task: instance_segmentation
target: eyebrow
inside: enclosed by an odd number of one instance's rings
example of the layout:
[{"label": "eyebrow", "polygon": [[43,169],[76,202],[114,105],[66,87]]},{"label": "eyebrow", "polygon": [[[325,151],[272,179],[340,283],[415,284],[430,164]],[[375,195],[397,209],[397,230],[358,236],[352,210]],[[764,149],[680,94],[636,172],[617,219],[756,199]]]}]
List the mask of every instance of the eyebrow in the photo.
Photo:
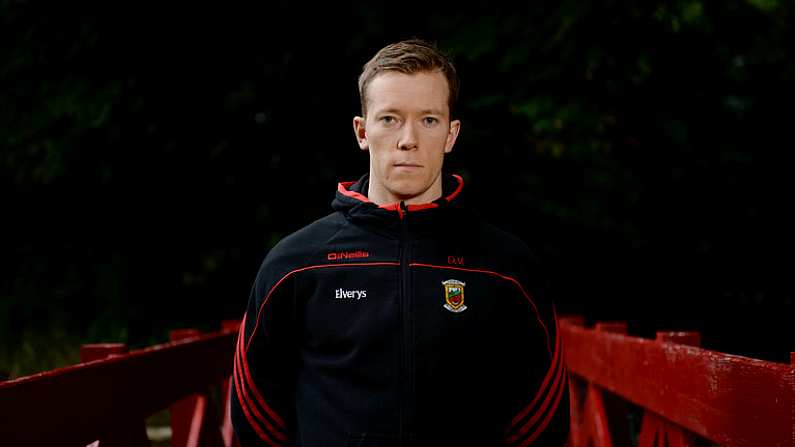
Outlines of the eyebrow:
[{"label": "eyebrow", "polygon": [[[424,115],[427,114],[443,116],[444,115],[442,111],[438,109],[425,109],[419,113]],[[390,113],[396,113],[398,114],[402,112],[401,110],[393,108],[388,108],[390,109],[381,110],[377,111],[377,114]]]}]

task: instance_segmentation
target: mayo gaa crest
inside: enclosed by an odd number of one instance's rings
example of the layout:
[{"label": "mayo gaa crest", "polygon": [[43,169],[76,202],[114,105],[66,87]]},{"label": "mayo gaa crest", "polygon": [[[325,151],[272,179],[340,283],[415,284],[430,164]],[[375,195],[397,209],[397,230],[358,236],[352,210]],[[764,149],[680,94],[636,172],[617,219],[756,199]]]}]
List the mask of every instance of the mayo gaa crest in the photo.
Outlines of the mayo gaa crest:
[{"label": "mayo gaa crest", "polygon": [[464,303],[464,289],[465,283],[454,279],[450,279],[442,282],[445,290],[445,299],[446,303],[442,306],[451,312],[458,313],[464,311],[467,307]]}]

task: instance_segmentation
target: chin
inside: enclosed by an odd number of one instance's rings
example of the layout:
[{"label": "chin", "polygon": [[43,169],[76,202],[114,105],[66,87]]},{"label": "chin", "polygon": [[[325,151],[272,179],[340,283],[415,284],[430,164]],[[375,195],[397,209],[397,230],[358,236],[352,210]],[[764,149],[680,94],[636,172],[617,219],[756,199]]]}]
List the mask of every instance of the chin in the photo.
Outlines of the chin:
[{"label": "chin", "polygon": [[397,196],[406,197],[413,197],[420,194],[422,191],[422,186],[420,182],[414,181],[398,181],[390,183],[390,189],[393,194]]}]

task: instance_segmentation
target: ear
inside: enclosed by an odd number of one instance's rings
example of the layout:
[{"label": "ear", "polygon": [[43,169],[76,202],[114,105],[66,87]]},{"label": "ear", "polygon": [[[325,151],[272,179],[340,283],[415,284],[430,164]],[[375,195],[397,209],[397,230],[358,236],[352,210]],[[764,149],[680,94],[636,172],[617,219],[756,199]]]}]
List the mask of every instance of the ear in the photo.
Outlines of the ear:
[{"label": "ear", "polygon": [[357,142],[361,150],[368,150],[369,146],[367,139],[365,127],[365,119],[359,116],[355,116],[353,120],[353,126]]},{"label": "ear", "polygon": [[455,143],[457,138],[460,131],[461,124],[460,120],[454,120],[450,122],[450,128],[446,140],[445,148],[444,152],[447,153],[451,152]]}]

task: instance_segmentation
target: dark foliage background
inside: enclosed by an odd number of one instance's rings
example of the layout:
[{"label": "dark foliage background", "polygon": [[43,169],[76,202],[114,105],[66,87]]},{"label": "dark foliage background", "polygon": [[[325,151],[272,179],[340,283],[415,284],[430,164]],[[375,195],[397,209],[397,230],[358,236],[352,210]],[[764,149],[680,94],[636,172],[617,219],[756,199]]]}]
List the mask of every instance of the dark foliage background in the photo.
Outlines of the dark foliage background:
[{"label": "dark foliage background", "polygon": [[0,0],[0,186],[2,193],[0,312],[0,371],[15,376],[74,362],[80,342],[125,341],[134,347],[164,341],[169,329],[180,327],[216,328],[221,320],[241,317],[258,265],[274,242],[328,212],[337,182],[356,179],[368,169],[367,154],[356,147],[350,120],[358,111],[356,80],[362,65],[384,44],[412,36],[433,40],[453,57],[462,79],[460,110],[462,133],[444,168],[464,175],[468,201],[501,226],[523,237],[549,265],[560,311],[585,314],[587,321],[625,319],[633,333],[648,336],[661,329],[700,329],[706,348],[786,362],[795,340],[788,215],[793,88],[792,4],[770,0],[610,2],[537,1],[505,10],[491,1],[464,5],[427,4],[420,8],[375,3],[342,9],[273,2],[259,8],[194,4],[179,6],[129,4],[83,5]]}]

